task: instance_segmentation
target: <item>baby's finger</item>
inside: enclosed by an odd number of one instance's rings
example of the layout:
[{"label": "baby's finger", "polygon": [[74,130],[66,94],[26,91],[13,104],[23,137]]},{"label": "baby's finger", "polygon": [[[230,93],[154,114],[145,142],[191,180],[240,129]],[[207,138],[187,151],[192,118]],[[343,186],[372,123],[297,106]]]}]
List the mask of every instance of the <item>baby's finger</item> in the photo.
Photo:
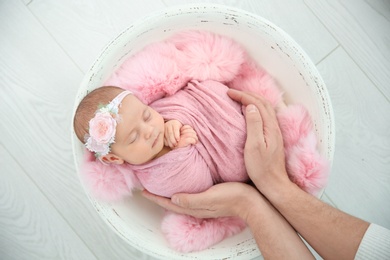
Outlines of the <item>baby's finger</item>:
[{"label": "baby's finger", "polygon": [[176,143],[176,141],[174,137],[173,139],[173,134],[171,130],[168,130],[166,134],[165,133],[166,146],[169,146],[171,148],[175,147]]},{"label": "baby's finger", "polygon": [[168,135],[168,141],[171,145],[170,146],[171,148],[177,144],[177,140],[175,136],[175,128],[176,127],[172,126],[169,128]]},{"label": "baby's finger", "polygon": [[187,137],[191,137],[192,138],[197,142],[199,140],[197,135],[194,131],[193,133],[189,133],[187,136]]},{"label": "baby's finger", "polygon": [[181,138],[189,138],[187,137],[193,138],[196,142],[198,141],[198,137],[196,133],[193,129],[189,129],[185,131],[182,134]]},{"label": "baby's finger", "polygon": [[169,135],[169,134],[164,138],[164,142],[165,146],[167,146],[171,148],[174,148],[175,146],[176,145],[172,143],[170,138]]},{"label": "baby's finger", "polygon": [[178,142],[180,139],[180,131],[182,127],[176,127],[173,129],[174,133],[174,137],[176,142]]},{"label": "baby's finger", "polygon": [[192,134],[190,133],[196,134],[194,130],[191,128],[186,128],[188,129],[183,129],[180,131],[181,135],[182,136],[186,134]]},{"label": "baby's finger", "polygon": [[188,125],[184,125],[180,130],[181,134],[184,135],[182,134],[187,133],[191,132],[196,133],[194,129],[190,126]]},{"label": "baby's finger", "polygon": [[197,138],[196,138],[192,136],[188,137],[187,138],[186,136],[185,141],[187,145],[192,144],[196,144],[197,142]]}]

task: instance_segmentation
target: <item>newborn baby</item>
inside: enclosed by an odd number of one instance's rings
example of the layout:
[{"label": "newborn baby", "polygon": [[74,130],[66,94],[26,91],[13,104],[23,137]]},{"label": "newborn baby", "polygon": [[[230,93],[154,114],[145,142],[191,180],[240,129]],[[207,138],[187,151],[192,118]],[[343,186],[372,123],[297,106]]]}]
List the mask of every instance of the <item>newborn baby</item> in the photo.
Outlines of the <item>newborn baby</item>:
[{"label": "newborn baby", "polygon": [[[218,82],[212,81],[199,82],[193,81],[171,96],[155,101],[149,106],[145,105],[130,92],[116,87],[102,87],[91,92],[81,101],[75,115],[74,123],[75,131],[80,141],[85,142],[87,149],[94,153],[103,163],[117,165],[126,164],[129,175],[135,175],[143,187],[154,194],[169,197],[178,192],[187,192],[194,193],[204,191],[216,183],[230,181],[239,181],[244,182],[248,180],[243,159],[243,150],[246,137],[244,116],[241,112],[241,105],[230,99],[227,94],[228,87]],[[242,230],[245,226],[244,222],[236,218],[227,218],[199,220],[189,216],[181,216],[168,213],[163,222],[162,228],[169,242],[177,249],[184,252],[203,249],[221,240]],[[192,237],[200,242],[188,244]],[[192,232],[187,230],[195,225]],[[106,106],[107,100],[112,99]]]}]

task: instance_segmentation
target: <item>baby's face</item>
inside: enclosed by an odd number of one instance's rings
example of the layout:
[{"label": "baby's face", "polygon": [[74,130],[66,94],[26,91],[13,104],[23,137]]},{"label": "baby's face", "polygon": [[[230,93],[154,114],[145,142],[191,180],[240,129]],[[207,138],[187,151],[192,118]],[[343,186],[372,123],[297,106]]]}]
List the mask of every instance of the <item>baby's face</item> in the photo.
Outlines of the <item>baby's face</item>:
[{"label": "baby's face", "polygon": [[143,164],[155,158],[162,150],[164,146],[164,121],[161,115],[150,107],[145,105],[133,95],[128,95],[123,100],[119,110],[120,119],[116,129],[115,143],[111,145],[111,151],[125,161],[131,164]]}]

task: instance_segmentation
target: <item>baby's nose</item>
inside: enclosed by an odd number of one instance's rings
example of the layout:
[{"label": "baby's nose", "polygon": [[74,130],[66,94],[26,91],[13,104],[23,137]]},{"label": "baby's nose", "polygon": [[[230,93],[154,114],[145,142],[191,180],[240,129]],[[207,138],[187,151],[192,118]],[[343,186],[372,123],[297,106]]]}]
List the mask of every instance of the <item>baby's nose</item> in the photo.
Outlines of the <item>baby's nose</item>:
[{"label": "baby's nose", "polygon": [[152,135],[154,127],[153,129],[153,127],[149,125],[145,125],[144,130],[146,140],[147,139],[149,139]]}]

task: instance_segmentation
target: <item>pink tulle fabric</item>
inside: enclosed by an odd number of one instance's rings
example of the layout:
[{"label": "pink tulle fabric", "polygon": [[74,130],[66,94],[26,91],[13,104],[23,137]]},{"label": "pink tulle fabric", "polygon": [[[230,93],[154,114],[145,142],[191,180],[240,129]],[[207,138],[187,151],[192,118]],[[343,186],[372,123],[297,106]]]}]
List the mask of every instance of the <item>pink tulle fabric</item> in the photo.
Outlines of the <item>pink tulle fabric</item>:
[{"label": "pink tulle fabric", "polygon": [[[232,40],[210,32],[194,31],[186,31],[175,35],[163,42],[153,43],[125,61],[112,75],[107,81],[105,85],[115,85],[131,91],[142,101],[149,104],[162,114],[165,119],[179,119],[182,123],[192,125],[200,138],[198,144],[172,151],[146,165],[132,166],[126,164],[119,166],[104,165],[87,154],[81,170],[82,180],[92,195],[102,200],[114,202],[131,195],[131,190],[142,186],[151,192],[168,197],[177,192],[198,192],[206,189],[215,183],[227,181],[247,181],[243,159],[243,150],[245,139],[245,124],[240,105],[230,100],[226,94],[227,87],[255,92],[265,97],[275,106],[282,100],[282,93],[271,76],[249,58],[241,46]],[[277,113],[284,141],[287,171],[291,180],[304,190],[315,195],[325,186],[328,176],[328,161],[317,151],[317,141],[309,114],[303,106],[297,104],[288,106]],[[167,213],[162,222],[162,230],[171,247],[182,252],[189,252],[204,249],[224,239],[241,231],[245,226],[241,219],[233,218],[197,219],[189,216]]]}]

